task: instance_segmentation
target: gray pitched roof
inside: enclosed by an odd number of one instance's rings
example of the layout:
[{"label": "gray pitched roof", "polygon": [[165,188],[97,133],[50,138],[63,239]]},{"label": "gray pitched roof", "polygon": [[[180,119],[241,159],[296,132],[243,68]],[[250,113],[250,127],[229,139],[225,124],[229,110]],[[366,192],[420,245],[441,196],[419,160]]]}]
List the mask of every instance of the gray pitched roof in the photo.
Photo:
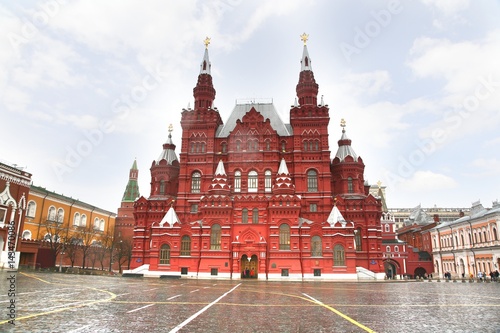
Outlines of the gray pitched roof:
[{"label": "gray pitched roof", "polygon": [[264,117],[264,119],[269,119],[271,124],[272,128],[277,131],[278,135],[283,136],[291,136],[292,134],[291,126],[288,124],[284,124],[278,113],[276,109],[272,103],[253,103],[249,104],[236,104],[228,119],[225,124],[220,126],[218,130],[217,137],[228,137],[230,133],[235,127],[238,119],[241,121],[243,117],[252,107]]}]

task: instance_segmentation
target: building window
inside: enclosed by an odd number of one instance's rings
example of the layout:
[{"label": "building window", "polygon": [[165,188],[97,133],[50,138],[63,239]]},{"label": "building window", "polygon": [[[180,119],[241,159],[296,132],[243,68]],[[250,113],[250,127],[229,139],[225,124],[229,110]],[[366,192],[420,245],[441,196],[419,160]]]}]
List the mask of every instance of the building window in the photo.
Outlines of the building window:
[{"label": "building window", "polygon": [[201,174],[198,172],[194,172],[192,175],[191,192],[194,193],[199,193],[201,188]]},{"label": "building window", "polygon": [[31,231],[27,230],[25,230],[24,232],[23,230],[22,237],[24,239],[31,240],[32,235]]},{"label": "building window", "polygon": [[248,222],[248,210],[247,208],[243,208],[242,211],[242,222],[243,224],[247,224]]},{"label": "building window", "polygon": [[94,224],[93,226],[94,230],[99,230],[99,219],[97,218],[94,219]]},{"label": "building window", "polygon": [[316,257],[321,256],[322,256],[322,241],[320,236],[313,236],[311,242],[311,249],[312,253],[311,255]]},{"label": "building window", "polygon": [[82,214],[80,222],[80,226],[82,227],[86,227],[87,222],[87,218],[85,214]]},{"label": "building window", "polygon": [[57,216],[56,218],[58,223],[63,223],[64,217],[64,210],[61,208],[60,207],[57,211]]},{"label": "building window", "polygon": [[354,192],[353,187],[353,181],[352,177],[348,177],[347,181],[348,183],[348,193],[352,193]]},{"label": "building window", "polygon": [[314,276],[321,276],[321,269],[314,269],[314,270],[313,273],[314,271]]},{"label": "building window", "polygon": [[50,221],[55,221],[56,219],[56,208],[52,206],[50,206],[48,211],[48,215],[47,219]]},{"label": "building window", "polygon": [[170,246],[166,244],[165,244],[161,246],[160,251],[160,262],[158,262],[162,265],[169,265],[170,263]]},{"label": "building window", "polygon": [[385,224],[385,232],[389,232],[389,225],[387,224]]},{"label": "building window", "polygon": [[188,273],[188,267],[182,267],[181,270],[181,275],[187,275]]},{"label": "building window", "polygon": [[398,246],[394,246],[394,252],[399,252],[399,247]]},{"label": "building window", "polygon": [[80,215],[77,211],[77,213],[75,213],[73,223],[74,226],[79,226],[80,224]]},{"label": "building window", "polygon": [[160,193],[158,194],[163,195],[165,194],[165,182],[166,181],[162,180],[160,182]]},{"label": "building window", "polygon": [[222,153],[226,153],[227,151],[227,143],[223,142],[225,143],[222,143],[221,147]]},{"label": "building window", "polygon": [[191,242],[191,240],[189,236],[186,235],[182,237],[181,242],[181,248],[180,255],[183,256],[190,256]]},{"label": "building window", "polygon": [[362,239],[361,230],[359,227],[355,232],[355,239],[356,245],[355,247],[356,251],[362,251]]},{"label": "building window", "polygon": [[317,205],[316,203],[312,203],[310,204],[309,205],[309,211],[312,212],[317,212]]},{"label": "building window", "polygon": [[31,201],[28,203],[26,216],[31,217],[35,217],[36,211],[36,203],[33,201]]},{"label": "building window", "polygon": [[307,186],[308,192],[317,192],[318,190],[317,172],[314,170],[309,170],[307,173]]},{"label": "building window", "polygon": [[252,223],[254,224],[258,224],[259,220],[259,213],[258,208],[254,208],[252,211]]},{"label": "building window", "polygon": [[220,225],[216,224],[214,224],[211,229],[210,242],[210,249],[213,250],[220,250],[221,248],[221,229]]},{"label": "building window", "polygon": [[218,268],[211,268],[211,275],[213,276],[217,276],[218,274]]},{"label": "building window", "polygon": [[235,170],[234,183],[234,192],[240,192],[241,190],[241,171],[237,170],[236,172]]},{"label": "building window", "polygon": [[237,140],[236,143],[236,151],[240,151],[241,147],[241,141]]},{"label": "building window", "polygon": [[248,192],[257,192],[258,188],[258,175],[256,171],[253,170],[249,172],[248,177]]},{"label": "building window", "polygon": [[386,246],[386,252],[391,252],[391,250],[390,246]]},{"label": "building window", "polygon": [[285,152],[286,150],[286,141],[282,141],[281,144],[281,148],[282,152]]},{"label": "building window", "polygon": [[494,240],[497,241],[498,239],[498,234],[496,228],[493,228],[493,230]]},{"label": "building window", "polygon": [[303,144],[304,151],[307,151],[308,149],[308,142],[306,141],[304,141]]},{"label": "building window", "polygon": [[265,141],[266,151],[268,151],[270,150],[270,140],[267,140]]},{"label": "building window", "polygon": [[334,250],[334,266],[345,266],[345,262],[344,247],[341,245],[335,245]]},{"label": "building window", "polygon": [[191,213],[197,213],[198,211],[198,204],[192,204],[190,210]]},{"label": "building window", "polygon": [[272,175],[270,170],[266,170],[265,173],[265,191],[267,192],[271,192],[272,188]]},{"label": "building window", "polygon": [[282,250],[290,250],[290,227],[286,224],[282,224],[279,229],[279,249]]},{"label": "building window", "polygon": [[289,275],[289,269],[282,269],[281,272],[281,276],[286,277],[290,276]]}]

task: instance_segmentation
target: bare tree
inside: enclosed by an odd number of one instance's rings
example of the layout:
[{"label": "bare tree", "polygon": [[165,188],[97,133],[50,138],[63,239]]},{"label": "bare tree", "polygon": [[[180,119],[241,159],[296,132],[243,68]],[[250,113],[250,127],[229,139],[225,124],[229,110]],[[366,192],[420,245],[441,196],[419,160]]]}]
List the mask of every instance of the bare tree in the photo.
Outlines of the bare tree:
[{"label": "bare tree", "polygon": [[43,239],[47,244],[48,242],[53,258],[54,265],[56,262],[57,256],[65,250],[65,243],[68,239],[69,231],[69,225],[63,225],[63,216],[59,215],[52,216],[47,216],[43,223],[46,231],[46,234]]},{"label": "bare tree", "polygon": [[115,256],[117,263],[118,261],[119,268],[119,272],[121,275],[122,271],[122,267],[126,262],[129,270],[132,253],[132,239],[128,238],[120,238],[115,241],[114,246],[116,250],[115,252]]},{"label": "bare tree", "polygon": [[91,249],[92,244],[98,234],[98,230],[90,222],[86,226],[78,227],[74,235],[80,242],[80,247],[82,254],[82,269],[84,269],[86,265],[86,260],[88,256]]},{"label": "bare tree", "polygon": [[113,246],[113,237],[112,233],[106,233],[101,236],[101,247],[99,250],[98,255],[98,259],[101,265],[101,270],[104,270],[104,263],[107,257],[109,257],[109,262],[110,266],[109,270],[111,271],[112,256]]}]

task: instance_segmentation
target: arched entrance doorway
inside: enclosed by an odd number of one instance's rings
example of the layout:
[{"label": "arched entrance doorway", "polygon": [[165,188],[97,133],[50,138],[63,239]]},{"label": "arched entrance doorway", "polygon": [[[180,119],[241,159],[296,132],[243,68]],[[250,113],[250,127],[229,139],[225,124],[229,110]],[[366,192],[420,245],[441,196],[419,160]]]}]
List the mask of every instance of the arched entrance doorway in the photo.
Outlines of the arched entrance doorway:
[{"label": "arched entrance doorway", "polygon": [[246,254],[241,257],[241,277],[244,278],[257,278],[258,276],[258,259],[256,255],[253,255],[249,258]]},{"label": "arched entrance doorway", "polygon": [[427,276],[427,274],[426,270],[422,267],[419,267],[415,269],[414,276],[416,278],[423,278]]},{"label": "arched entrance doorway", "polygon": [[384,264],[384,269],[386,276],[387,279],[392,279],[396,277],[397,272],[397,268],[395,264],[393,262],[389,261],[385,261]]}]

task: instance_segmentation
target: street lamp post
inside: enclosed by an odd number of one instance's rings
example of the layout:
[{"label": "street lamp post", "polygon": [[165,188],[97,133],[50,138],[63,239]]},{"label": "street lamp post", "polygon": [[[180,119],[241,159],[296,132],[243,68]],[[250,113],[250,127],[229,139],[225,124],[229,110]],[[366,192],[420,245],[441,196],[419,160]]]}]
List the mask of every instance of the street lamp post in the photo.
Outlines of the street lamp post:
[{"label": "street lamp post", "polygon": [[60,261],[59,272],[63,272],[62,271],[63,255],[65,254],[64,251],[65,251],[65,247],[63,243],[62,248],[60,255]]}]

